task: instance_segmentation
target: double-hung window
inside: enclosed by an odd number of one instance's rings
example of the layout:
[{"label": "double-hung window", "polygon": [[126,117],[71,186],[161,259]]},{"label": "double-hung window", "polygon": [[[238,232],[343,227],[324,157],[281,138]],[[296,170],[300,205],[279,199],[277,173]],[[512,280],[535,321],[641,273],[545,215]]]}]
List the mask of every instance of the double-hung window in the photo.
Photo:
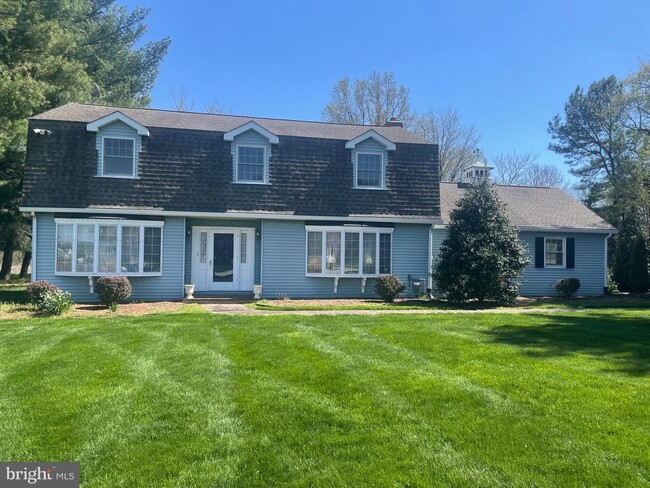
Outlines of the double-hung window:
[{"label": "double-hung window", "polygon": [[266,183],[266,148],[263,146],[252,146],[238,145],[236,148],[236,181],[239,183]]},{"label": "double-hung window", "polygon": [[102,173],[103,176],[131,177],[135,176],[135,143],[134,139],[128,138],[121,138],[103,137],[103,150]]},{"label": "double-hung window", "polygon": [[361,153],[357,153],[355,182],[356,188],[376,189],[380,189],[384,188],[384,183],[383,155],[380,153]]},{"label": "double-hung window", "polygon": [[159,275],[162,270],[162,232],[163,222],[143,221],[125,221],[97,219],[56,219],[56,274],[89,276],[100,275]]},{"label": "double-hung window", "polygon": [[391,273],[392,228],[333,227],[307,226],[307,244],[306,275],[311,276],[354,276],[365,277]]},{"label": "double-hung window", "polygon": [[562,238],[545,238],[545,267],[565,267],[565,240]]}]

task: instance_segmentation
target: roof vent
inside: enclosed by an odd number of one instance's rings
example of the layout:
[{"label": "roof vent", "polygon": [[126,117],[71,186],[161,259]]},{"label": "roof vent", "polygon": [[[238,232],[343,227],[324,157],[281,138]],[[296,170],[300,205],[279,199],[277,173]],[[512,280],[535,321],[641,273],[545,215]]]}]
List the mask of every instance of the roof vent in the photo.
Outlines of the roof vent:
[{"label": "roof vent", "polygon": [[396,117],[392,117],[382,126],[387,127],[402,127],[404,126],[403,122],[399,121]]}]

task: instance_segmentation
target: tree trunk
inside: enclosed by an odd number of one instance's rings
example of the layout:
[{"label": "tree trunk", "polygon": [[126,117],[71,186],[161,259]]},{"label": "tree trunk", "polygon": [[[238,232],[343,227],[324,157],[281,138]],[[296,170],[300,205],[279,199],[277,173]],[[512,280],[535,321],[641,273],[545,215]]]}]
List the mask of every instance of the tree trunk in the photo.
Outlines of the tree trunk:
[{"label": "tree trunk", "polygon": [[25,251],[23,257],[23,259],[20,272],[20,278],[25,278],[27,274],[29,266],[30,266],[32,256],[32,252],[30,251]]},{"label": "tree trunk", "polygon": [[2,263],[0,270],[0,279],[6,281],[10,281],[11,277],[11,273],[13,262],[13,254],[15,250],[16,244],[16,235],[12,228],[7,232],[6,241],[4,248],[4,253]]}]

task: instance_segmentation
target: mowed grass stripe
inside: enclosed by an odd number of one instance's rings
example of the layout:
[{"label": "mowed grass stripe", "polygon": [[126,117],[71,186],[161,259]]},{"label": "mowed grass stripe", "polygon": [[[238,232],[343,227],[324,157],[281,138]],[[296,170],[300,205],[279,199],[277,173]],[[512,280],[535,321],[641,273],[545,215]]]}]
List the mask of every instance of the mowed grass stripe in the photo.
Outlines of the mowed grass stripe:
[{"label": "mowed grass stripe", "polygon": [[294,316],[251,317],[215,316],[187,309],[183,313],[129,318],[40,320],[0,322],[0,453],[14,460],[81,458],[83,487],[142,486],[644,486],[648,484],[650,437],[646,428],[650,407],[650,321],[647,312],[618,310],[597,313],[352,316],[316,317]]}]

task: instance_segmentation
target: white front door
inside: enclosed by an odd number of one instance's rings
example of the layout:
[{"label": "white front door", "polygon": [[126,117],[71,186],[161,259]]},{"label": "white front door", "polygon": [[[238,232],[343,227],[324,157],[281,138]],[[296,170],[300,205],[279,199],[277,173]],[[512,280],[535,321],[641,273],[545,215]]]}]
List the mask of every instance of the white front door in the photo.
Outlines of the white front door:
[{"label": "white front door", "polygon": [[255,229],[249,228],[216,228],[203,227],[194,229],[193,234],[192,269],[192,281],[196,286],[196,291],[252,291],[254,282],[255,236]]}]

